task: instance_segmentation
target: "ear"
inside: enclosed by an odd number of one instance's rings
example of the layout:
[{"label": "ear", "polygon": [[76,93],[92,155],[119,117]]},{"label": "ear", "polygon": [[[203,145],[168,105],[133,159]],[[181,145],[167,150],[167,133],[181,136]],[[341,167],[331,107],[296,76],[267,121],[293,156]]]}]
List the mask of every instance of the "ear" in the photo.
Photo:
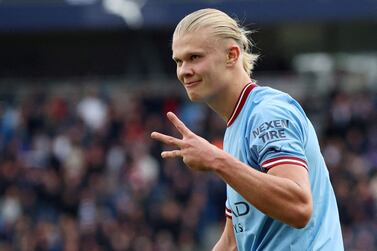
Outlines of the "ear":
[{"label": "ear", "polygon": [[233,44],[229,46],[227,53],[227,65],[231,66],[236,64],[240,56],[241,51],[240,50],[239,46]]}]

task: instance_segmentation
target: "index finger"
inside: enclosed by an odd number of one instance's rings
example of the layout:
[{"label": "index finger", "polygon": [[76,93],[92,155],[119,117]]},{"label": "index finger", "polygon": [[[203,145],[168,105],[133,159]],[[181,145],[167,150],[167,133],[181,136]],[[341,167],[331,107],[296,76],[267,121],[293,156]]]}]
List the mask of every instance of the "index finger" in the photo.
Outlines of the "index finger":
[{"label": "index finger", "polygon": [[192,133],[178,117],[172,112],[168,112],[167,115],[168,118],[173,124],[182,135],[182,136],[186,136]]}]

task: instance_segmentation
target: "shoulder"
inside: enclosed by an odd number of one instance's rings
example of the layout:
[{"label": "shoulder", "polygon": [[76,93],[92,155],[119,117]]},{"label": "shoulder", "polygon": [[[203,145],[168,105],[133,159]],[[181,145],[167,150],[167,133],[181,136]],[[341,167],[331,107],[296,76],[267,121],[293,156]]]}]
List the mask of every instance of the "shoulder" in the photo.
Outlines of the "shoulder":
[{"label": "shoulder", "polygon": [[253,100],[254,103],[258,105],[256,108],[260,109],[265,106],[270,107],[278,105],[284,105],[297,102],[298,103],[296,100],[287,93],[270,87],[264,86],[259,86],[255,88],[255,90]]},{"label": "shoulder", "polygon": [[299,102],[287,93],[270,87],[258,86],[253,94],[252,103],[253,108],[252,116],[262,117],[289,116],[298,117],[299,120],[306,116],[304,111]]}]

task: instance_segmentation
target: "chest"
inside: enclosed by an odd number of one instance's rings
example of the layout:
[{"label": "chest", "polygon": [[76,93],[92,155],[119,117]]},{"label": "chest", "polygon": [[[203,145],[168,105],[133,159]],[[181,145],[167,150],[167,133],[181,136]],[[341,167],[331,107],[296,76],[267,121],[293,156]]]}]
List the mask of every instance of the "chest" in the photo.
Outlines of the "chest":
[{"label": "chest", "polygon": [[231,128],[227,128],[224,137],[224,151],[225,151],[244,163],[253,168],[260,171],[262,170],[258,162],[258,158],[257,154],[253,149],[250,144],[249,135],[250,131],[244,123],[240,123],[238,124],[234,124]]}]

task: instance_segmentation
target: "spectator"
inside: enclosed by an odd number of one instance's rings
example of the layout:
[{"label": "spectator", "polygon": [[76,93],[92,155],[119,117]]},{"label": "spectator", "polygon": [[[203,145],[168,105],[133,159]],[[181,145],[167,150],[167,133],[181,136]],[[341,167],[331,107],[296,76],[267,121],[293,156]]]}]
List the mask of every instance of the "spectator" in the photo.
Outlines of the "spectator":
[{"label": "spectator", "polygon": [[[171,126],[160,119],[167,106],[182,114],[202,135],[221,146],[222,125],[216,116],[207,116],[208,110],[199,110],[195,107],[188,107],[177,98],[166,99],[151,93],[141,97],[129,94],[125,107],[117,107],[111,92],[106,102],[96,97],[94,102],[101,112],[94,123],[81,119],[73,96],[57,96],[47,92],[30,93],[20,100],[16,91],[12,102],[2,102],[0,113],[0,250],[34,250],[62,251],[95,250],[115,251],[152,250],[202,250],[207,244],[206,230],[223,224],[223,201],[225,197],[225,187],[221,181],[210,175],[196,175],[182,167],[179,161],[163,161],[158,157],[163,146],[158,143],[149,141],[149,134],[152,128],[171,133],[175,132]],[[329,99],[322,116],[329,119],[321,134],[324,154],[337,195],[346,251],[377,250],[377,146],[376,135],[377,113],[376,92],[349,93],[339,90]],[[88,96],[78,96],[80,105]],[[152,103],[154,109],[147,109]]]}]

